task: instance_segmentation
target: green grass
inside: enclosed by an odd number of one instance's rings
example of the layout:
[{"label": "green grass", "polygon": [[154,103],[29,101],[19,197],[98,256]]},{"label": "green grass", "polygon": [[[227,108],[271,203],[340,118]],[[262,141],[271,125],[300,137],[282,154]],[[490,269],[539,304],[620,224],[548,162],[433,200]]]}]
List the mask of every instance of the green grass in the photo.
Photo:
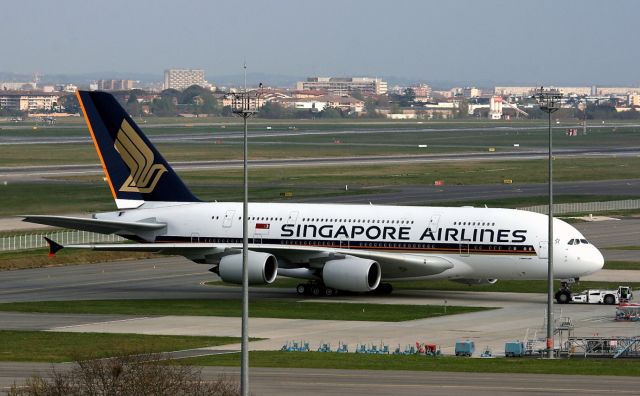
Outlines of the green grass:
[{"label": "green grass", "polygon": [[[486,152],[490,148],[496,148],[500,152],[547,147],[546,126],[540,121],[493,122],[489,121],[402,122],[351,120],[312,121],[308,120],[258,120],[250,124],[249,131],[266,132],[266,126],[273,126],[274,131],[290,131],[289,126],[295,125],[298,131],[325,131],[331,134],[301,135],[275,136],[252,137],[250,141],[251,159],[367,155],[377,155],[458,152]],[[144,131],[150,137],[181,133],[209,135],[220,139],[221,145],[209,140],[184,143],[157,143],[158,148],[170,162],[179,160],[242,159],[242,153],[239,136],[228,136],[240,130],[241,124],[233,119],[186,120],[149,118],[149,123],[142,125]],[[55,144],[13,145],[0,147],[0,166],[99,163],[91,142],[74,144]],[[609,147],[627,147],[640,145],[639,128],[625,126],[621,123],[603,128],[592,129],[587,136],[566,137],[563,129],[554,130],[554,143],[557,148]],[[82,123],[75,119],[73,123],[47,127],[41,127],[37,130],[2,130],[3,136],[76,136],[89,137],[88,132]],[[454,129],[476,127],[483,129],[470,131]],[[537,127],[533,130],[518,130],[519,127]],[[354,135],[348,131],[368,130]],[[417,148],[421,144],[428,144],[428,149]],[[334,139],[340,140],[342,144],[333,144]],[[515,143],[520,144],[520,148],[513,148]],[[440,131],[443,127],[454,130]]]},{"label": "green grass", "polygon": [[[378,304],[303,302],[278,299],[259,299],[251,301],[249,314],[251,317],[293,319],[342,320],[396,322],[455,314],[483,311],[492,308],[446,306],[446,314],[441,306],[389,305]],[[0,304],[0,311],[56,313],[99,314],[145,315],[179,315],[241,317],[241,299],[223,299],[221,300],[122,300],[66,301],[21,302]]]},{"label": "green grass", "polygon": [[612,246],[614,247],[610,247],[604,248],[607,250],[620,250],[635,251],[640,250],[640,246]]},{"label": "green grass", "polygon": [[[310,352],[285,352],[258,351],[250,353],[250,365],[254,367],[303,368],[349,370],[393,370],[503,373],[524,373],[578,375],[599,375],[640,376],[640,364],[623,359],[565,359],[549,360],[522,358],[471,359],[441,356],[436,358],[414,355],[408,356],[386,355],[368,355],[351,353],[345,354]],[[200,366],[240,366],[240,354],[221,355],[184,359],[176,363]],[[352,350],[356,346],[350,346]]]},{"label": "green grass", "polygon": [[240,338],[227,337],[177,336],[129,334],[93,333],[27,331],[16,331],[0,330],[0,361],[24,361],[59,362],[91,358],[102,358],[128,354],[165,352],[237,343]]},{"label": "green grass", "polygon": [[[420,280],[414,281],[391,282],[395,290],[414,290],[455,291],[496,292],[529,293],[547,293],[547,284],[546,280],[498,280],[496,284],[476,285],[467,285],[447,280]],[[597,288],[617,289],[619,285],[624,284],[636,289],[640,289],[640,283],[632,282],[610,282],[588,281],[581,281],[576,283],[572,286],[572,290],[576,292],[586,289]],[[295,279],[280,277],[272,284],[260,287],[269,287],[294,288],[301,281]],[[238,287],[238,285],[226,283],[219,281],[206,282],[208,285],[217,286],[233,286]],[[555,289],[560,288],[560,281],[555,281]]]},{"label": "green grass", "polygon": [[59,252],[53,257],[48,257],[48,249],[31,249],[33,250],[14,251],[4,252],[0,253],[0,271],[5,270],[10,270],[32,268],[53,267],[58,266],[108,262],[124,260],[146,259],[156,257],[152,254],[139,252],[95,252],[82,249],[78,250],[63,250]]},{"label": "green grass", "polygon": [[603,269],[614,270],[640,270],[640,262],[622,261],[607,261],[604,266]]}]

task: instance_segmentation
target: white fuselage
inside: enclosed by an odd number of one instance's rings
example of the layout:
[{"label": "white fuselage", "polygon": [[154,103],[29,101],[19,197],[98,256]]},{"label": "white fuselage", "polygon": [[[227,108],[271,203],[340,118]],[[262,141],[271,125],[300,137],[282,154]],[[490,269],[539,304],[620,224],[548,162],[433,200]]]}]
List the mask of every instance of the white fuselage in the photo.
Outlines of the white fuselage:
[{"label": "white fuselage", "polygon": [[[426,207],[281,203],[249,203],[248,235],[250,247],[320,247],[327,251],[332,249],[369,250],[444,258],[454,266],[440,274],[425,276],[410,271],[391,275],[382,273],[382,279],[491,279],[546,279],[548,264],[547,256],[548,216],[520,210],[464,207]],[[141,221],[150,219],[167,224],[166,230],[159,234],[150,233],[135,236],[149,242],[200,242],[238,245],[242,243],[242,203],[147,203],[138,209],[98,214],[96,218],[126,221]],[[603,268],[602,254],[572,226],[554,218],[554,275],[559,278],[574,278],[587,275]],[[567,244],[574,239],[584,240],[581,244]]]}]

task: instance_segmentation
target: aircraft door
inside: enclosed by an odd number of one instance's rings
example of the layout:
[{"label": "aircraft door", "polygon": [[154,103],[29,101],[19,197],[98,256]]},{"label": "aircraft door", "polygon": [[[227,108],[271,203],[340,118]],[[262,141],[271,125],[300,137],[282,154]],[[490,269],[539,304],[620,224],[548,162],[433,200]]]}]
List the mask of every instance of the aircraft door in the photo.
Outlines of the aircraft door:
[{"label": "aircraft door", "polygon": [[233,218],[235,214],[235,210],[228,210],[225,214],[223,221],[223,227],[226,228],[231,228],[233,222]]},{"label": "aircraft door", "polygon": [[427,227],[429,228],[434,232],[437,230],[440,218],[440,214],[434,214],[436,215],[432,215],[428,223]]},{"label": "aircraft door", "polygon": [[541,259],[547,259],[548,257],[548,241],[541,241],[539,242],[538,253],[538,257]]},{"label": "aircraft door", "polygon": [[200,237],[199,233],[192,233],[191,236],[191,243],[196,243],[200,242]]},{"label": "aircraft door", "polygon": [[289,213],[287,220],[287,224],[293,224],[295,225],[297,221],[297,219],[299,212],[295,211],[293,211]]}]

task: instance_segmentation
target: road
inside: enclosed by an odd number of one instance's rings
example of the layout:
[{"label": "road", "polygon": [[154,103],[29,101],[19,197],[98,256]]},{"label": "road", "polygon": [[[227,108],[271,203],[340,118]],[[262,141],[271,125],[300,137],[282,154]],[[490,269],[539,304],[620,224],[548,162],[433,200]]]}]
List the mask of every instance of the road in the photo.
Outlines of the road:
[{"label": "road", "polygon": [[[508,396],[516,394],[541,395],[599,395],[615,393],[617,395],[638,395],[637,379],[629,377],[607,376],[579,376],[524,374],[474,373],[430,372],[356,370],[251,368],[250,373],[250,391],[257,396],[282,396],[306,394],[321,395],[395,395],[399,396],[414,395],[434,395],[465,396],[471,394],[481,396]],[[52,365],[46,364],[14,363],[0,363],[0,390],[11,386],[15,379],[22,380],[30,373],[34,372],[47,377]],[[238,368],[222,367],[204,367],[201,372],[204,379],[215,380],[221,375],[237,380],[239,376]],[[60,371],[68,369],[69,365],[58,364],[54,367]]]}]

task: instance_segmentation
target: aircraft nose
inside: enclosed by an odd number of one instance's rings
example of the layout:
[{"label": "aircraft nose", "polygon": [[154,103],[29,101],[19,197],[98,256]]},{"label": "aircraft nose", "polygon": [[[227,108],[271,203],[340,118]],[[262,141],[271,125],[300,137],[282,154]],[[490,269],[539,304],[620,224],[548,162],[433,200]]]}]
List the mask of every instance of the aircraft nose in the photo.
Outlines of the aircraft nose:
[{"label": "aircraft nose", "polygon": [[586,262],[591,273],[598,271],[602,269],[604,265],[604,258],[602,254],[596,247],[592,245],[589,253]]}]

